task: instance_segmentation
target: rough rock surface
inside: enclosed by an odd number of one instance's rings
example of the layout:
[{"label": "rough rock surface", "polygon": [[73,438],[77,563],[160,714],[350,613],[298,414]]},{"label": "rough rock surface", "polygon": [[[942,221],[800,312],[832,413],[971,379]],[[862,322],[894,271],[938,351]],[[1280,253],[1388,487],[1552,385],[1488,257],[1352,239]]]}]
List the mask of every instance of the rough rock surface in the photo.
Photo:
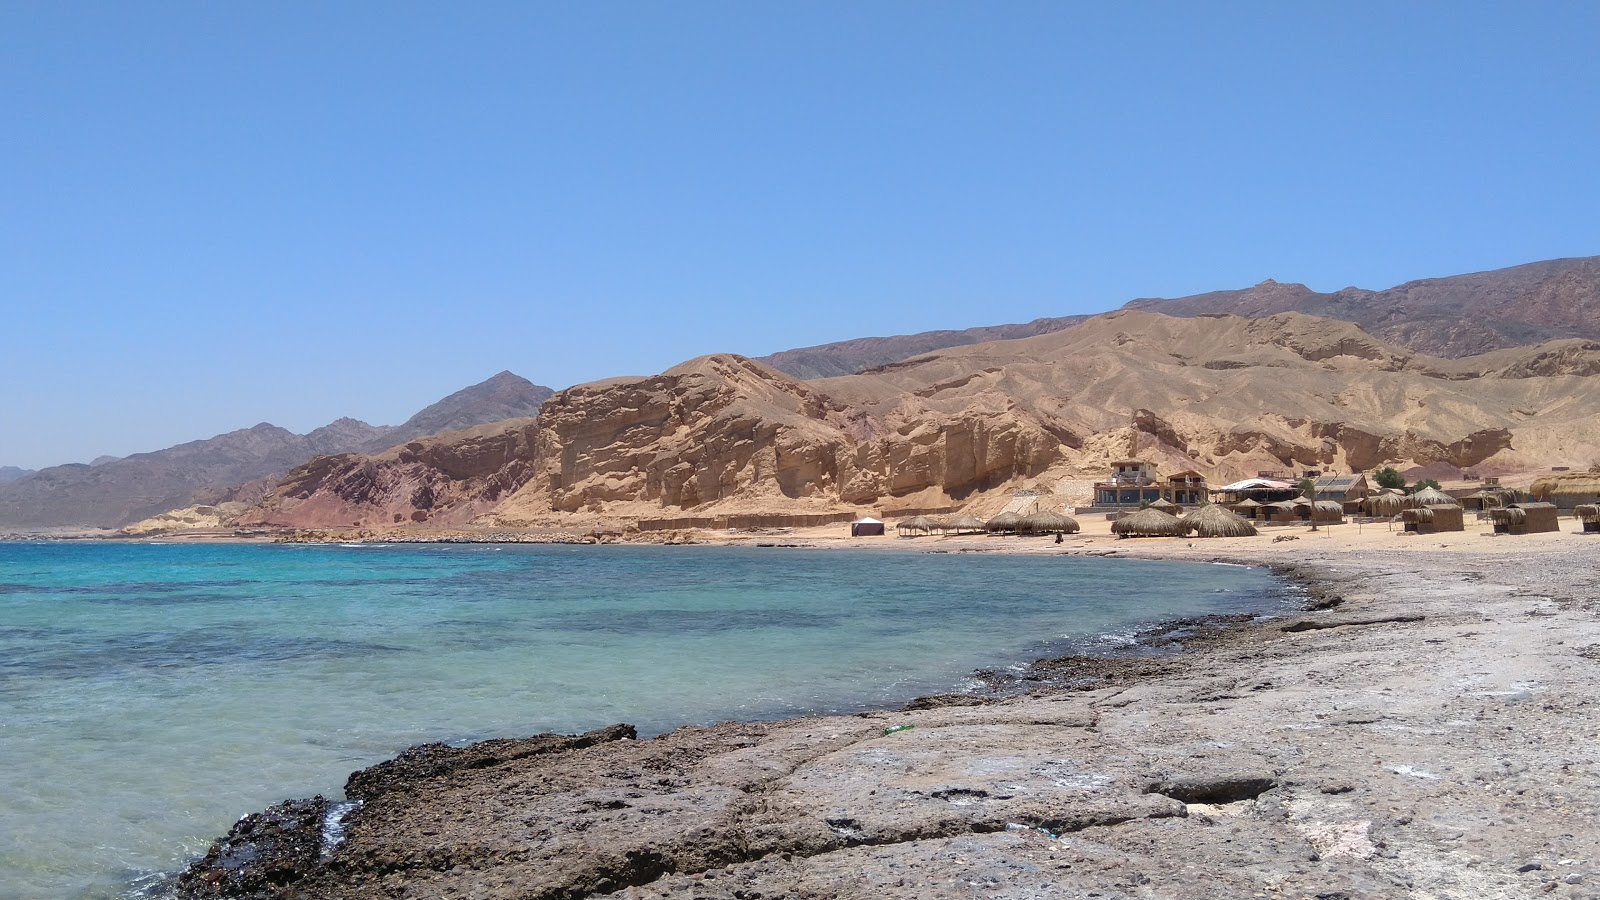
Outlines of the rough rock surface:
[{"label": "rough rock surface", "polygon": [[348,820],[348,838],[323,862],[271,896],[302,898],[571,898],[605,894],[630,898],[908,897],[1497,898],[1597,896],[1600,838],[1591,815],[1600,801],[1596,661],[1600,656],[1600,563],[1582,546],[1551,550],[1525,542],[1432,559],[1396,550],[1333,559],[1311,547],[1296,554],[1318,570],[1324,609],[1235,628],[1144,673],[1123,670],[1114,677],[1038,684],[1036,693],[983,704],[680,730],[648,741],[621,740],[421,774],[408,789],[379,792]]}]

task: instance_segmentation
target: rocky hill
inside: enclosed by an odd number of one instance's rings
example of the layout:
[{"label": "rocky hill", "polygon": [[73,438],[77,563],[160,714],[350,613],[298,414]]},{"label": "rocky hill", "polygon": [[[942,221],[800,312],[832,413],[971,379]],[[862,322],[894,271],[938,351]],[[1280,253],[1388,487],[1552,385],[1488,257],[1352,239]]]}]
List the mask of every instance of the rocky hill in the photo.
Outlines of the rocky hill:
[{"label": "rocky hill", "polygon": [[[1351,287],[1332,293],[1319,293],[1303,285],[1268,280],[1248,289],[1219,291],[1175,299],[1139,299],[1128,302],[1122,309],[1152,311],[1180,317],[1227,314],[1256,319],[1290,311],[1358,323],[1367,331],[1403,347],[1436,356],[1453,358],[1565,338],[1600,340],[1600,256],[1546,261],[1474,274],[1418,280],[1380,291]],[[913,335],[865,338],[785,351],[760,358],[762,362],[797,378],[810,379],[853,374],[947,348],[1054,333],[1085,320],[1085,315],[1038,319],[1026,324],[925,332]]]},{"label": "rocky hill", "polygon": [[4,466],[0,468],[0,483],[14,481],[32,474],[34,470],[23,469],[15,466]]},{"label": "rocky hill", "polygon": [[1171,470],[1193,467],[1221,479],[1271,468],[1441,464],[1489,471],[1562,461],[1587,462],[1600,432],[1600,343],[1570,340],[1456,360],[1427,356],[1383,341],[1348,323],[1291,313],[1256,320],[1225,316],[1186,319],[1128,310],[1037,336],[948,349],[851,376],[804,382],[749,359],[724,354],[695,360],[655,377],[601,382],[558,392],[537,417],[416,442],[377,457],[353,455],[315,461],[296,470],[261,506],[256,522],[297,526],[480,523],[503,526],[566,525],[586,520],[949,507],[1027,487],[1102,475],[1108,462],[1134,452]]},{"label": "rocky hill", "polygon": [[428,428],[474,425],[533,413],[550,390],[505,372],[428,406],[401,426],[375,426],[346,417],[302,435],[267,423],[160,450],[89,465],[75,464],[52,467],[0,485],[0,527],[24,529],[58,527],[117,527],[181,508],[224,500],[252,500],[267,492],[282,474],[314,457],[358,451],[375,451],[430,433]]},{"label": "rocky hill", "polygon": [[475,427],[479,425],[535,415],[544,401],[552,395],[552,389],[531,382],[509,371],[503,371],[486,380],[458,391],[423,409],[385,436],[384,448],[423,436]]}]

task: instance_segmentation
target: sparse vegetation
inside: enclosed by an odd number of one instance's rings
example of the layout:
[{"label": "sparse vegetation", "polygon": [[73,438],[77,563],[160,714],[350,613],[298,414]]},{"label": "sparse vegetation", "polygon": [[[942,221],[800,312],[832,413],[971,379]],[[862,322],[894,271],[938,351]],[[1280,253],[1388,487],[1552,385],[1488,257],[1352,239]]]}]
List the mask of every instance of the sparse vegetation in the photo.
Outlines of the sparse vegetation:
[{"label": "sparse vegetation", "polygon": [[1390,465],[1379,469],[1374,472],[1374,479],[1380,488],[1389,488],[1402,489],[1406,487],[1406,480],[1404,476]]}]

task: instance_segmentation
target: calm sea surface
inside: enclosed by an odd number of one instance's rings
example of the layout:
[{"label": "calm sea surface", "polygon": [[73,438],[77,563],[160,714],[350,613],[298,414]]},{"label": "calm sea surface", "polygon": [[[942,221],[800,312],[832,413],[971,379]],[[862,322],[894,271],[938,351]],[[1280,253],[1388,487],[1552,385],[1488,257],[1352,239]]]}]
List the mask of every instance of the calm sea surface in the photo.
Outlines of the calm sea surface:
[{"label": "calm sea surface", "polygon": [[684,724],[860,709],[963,688],[977,667],[1017,664],[1082,645],[1110,650],[1144,622],[1221,612],[1276,612],[1291,601],[1288,590],[1263,570],[1210,565],[1081,558],[768,549],[486,546],[219,546],[0,543],[0,898],[114,898],[184,864],[242,815],[286,798],[338,793],[347,774],[417,743],[584,730],[626,720],[653,734]]}]

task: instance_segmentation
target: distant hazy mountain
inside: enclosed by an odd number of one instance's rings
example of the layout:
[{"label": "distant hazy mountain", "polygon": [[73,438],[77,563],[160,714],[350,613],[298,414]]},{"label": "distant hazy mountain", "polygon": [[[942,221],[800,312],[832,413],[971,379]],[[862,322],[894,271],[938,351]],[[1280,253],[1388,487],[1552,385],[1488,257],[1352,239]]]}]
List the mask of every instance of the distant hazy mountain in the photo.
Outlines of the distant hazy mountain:
[{"label": "distant hazy mountain", "polygon": [[[1374,335],[1407,348],[1439,357],[1454,358],[1564,338],[1600,339],[1600,257],[1551,260],[1479,273],[1413,281],[1380,292],[1353,287],[1322,294],[1301,284],[1266,281],[1247,289],[1219,291],[1175,299],[1136,299],[1125,304],[1123,309],[1146,310],[1179,317],[1222,314],[1259,318],[1291,311],[1357,323]],[[1027,337],[1056,332],[1086,319],[1082,316],[1038,319],[1031,323],[858,339],[784,351],[759,360],[796,378],[809,379],[852,374],[947,348],[995,340]]]},{"label": "distant hazy mountain", "polygon": [[1371,334],[1413,350],[1447,358],[1459,358],[1495,350],[1567,338],[1600,339],[1600,256],[1551,260],[1485,272],[1413,281],[1378,292],[1350,286],[1334,293],[1319,293],[1299,284],[1283,284],[1270,280],[1247,289],[1222,291],[1171,300],[1145,299],[1132,301],[1123,307],[1185,317],[1213,314],[1229,314],[1257,318],[1285,312],[1297,312],[1356,323]]},{"label": "distant hazy mountain", "polygon": [[24,469],[12,466],[4,466],[0,468],[0,483],[11,482],[32,474],[34,470]]},{"label": "distant hazy mountain", "polygon": [[990,341],[1028,337],[1054,332],[1085,320],[1087,316],[1078,315],[1052,318],[1041,318],[1025,324],[985,326],[959,330],[942,330],[899,336],[861,338],[816,346],[789,350],[758,358],[759,361],[795,378],[810,379],[852,374],[941,349]]},{"label": "distant hazy mountain", "polygon": [[216,499],[235,486],[282,474],[318,455],[378,450],[439,430],[477,425],[533,414],[550,390],[504,372],[431,405],[401,426],[376,426],[345,417],[302,436],[268,423],[160,450],[89,465],[73,464],[47,468],[0,484],[0,527],[25,528],[72,526],[115,527],[175,509]]},{"label": "distant hazy mountain", "polygon": [[421,410],[396,429],[386,447],[417,437],[473,427],[482,424],[535,415],[542,403],[554,393],[550,388],[538,385],[508,371],[503,371],[489,379],[456,392]]}]

